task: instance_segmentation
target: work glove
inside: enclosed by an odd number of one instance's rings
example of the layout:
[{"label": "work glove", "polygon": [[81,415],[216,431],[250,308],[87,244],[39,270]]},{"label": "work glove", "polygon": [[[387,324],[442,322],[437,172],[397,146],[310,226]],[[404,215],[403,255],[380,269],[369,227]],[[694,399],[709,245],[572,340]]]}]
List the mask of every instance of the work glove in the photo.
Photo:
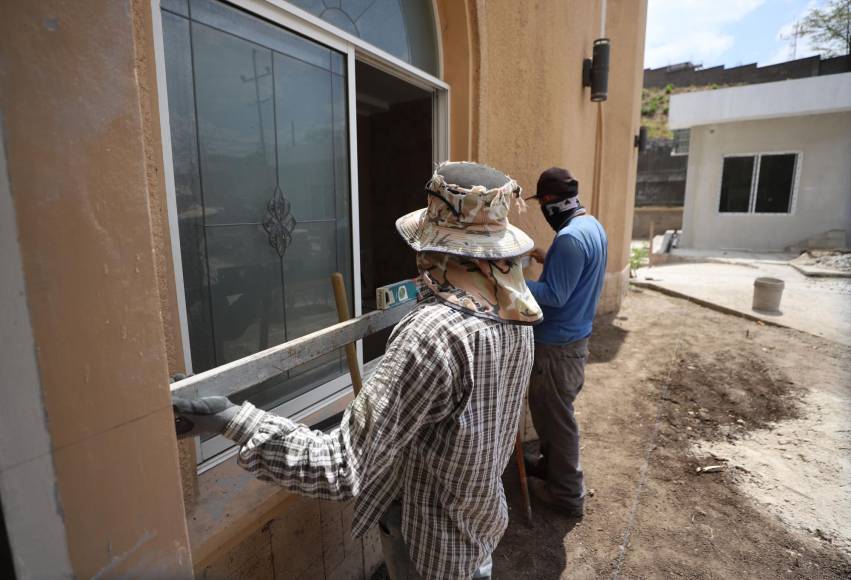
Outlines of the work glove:
[{"label": "work glove", "polygon": [[226,426],[236,415],[240,407],[231,402],[228,398],[221,396],[211,396],[193,400],[176,397],[172,397],[173,409],[175,416],[175,426],[178,438],[183,438],[206,435],[215,435],[222,434]]}]

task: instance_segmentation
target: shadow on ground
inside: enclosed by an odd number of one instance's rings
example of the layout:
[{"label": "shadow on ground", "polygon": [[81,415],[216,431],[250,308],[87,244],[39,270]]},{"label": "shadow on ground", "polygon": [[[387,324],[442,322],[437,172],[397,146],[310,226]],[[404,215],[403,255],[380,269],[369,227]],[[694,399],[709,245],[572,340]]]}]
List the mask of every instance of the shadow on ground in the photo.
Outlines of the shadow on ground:
[{"label": "shadow on ground", "polygon": [[628,317],[620,315],[609,314],[598,316],[595,320],[593,333],[590,340],[590,351],[589,363],[602,363],[609,362],[615,359],[629,333],[621,324],[627,321]]},{"label": "shadow on ground", "polygon": [[[533,520],[531,526],[526,519],[525,508],[520,491],[518,471],[516,463],[512,460],[509,464],[503,476],[503,480],[509,505],[511,519],[519,524],[510,526],[493,556],[495,580],[525,579],[559,578],[566,566],[565,542],[571,541],[571,534],[580,521],[565,517],[551,510],[532,499]],[[526,566],[516,566],[517,553],[523,553]],[[529,451],[537,450],[537,443],[526,446]],[[499,573],[511,569],[510,576]]]}]

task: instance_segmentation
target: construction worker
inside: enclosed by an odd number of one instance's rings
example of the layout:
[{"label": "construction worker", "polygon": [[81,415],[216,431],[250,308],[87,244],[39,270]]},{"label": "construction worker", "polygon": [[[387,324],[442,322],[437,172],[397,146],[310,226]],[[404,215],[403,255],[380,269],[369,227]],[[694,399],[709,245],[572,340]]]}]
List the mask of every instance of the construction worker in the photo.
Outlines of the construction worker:
[{"label": "construction worker", "polygon": [[245,404],[239,408],[223,397],[174,401],[176,420],[192,427],[186,434],[222,433],[240,445],[238,464],[257,476],[308,496],[336,500],[355,499],[352,533],[357,538],[378,523],[386,565],[391,579],[442,578],[490,578],[492,553],[507,527],[508,514],[500,477],[511,457],[522,404],[533,363],[533,325],[541,320],[541,311],[525,285],[519,257],[533,249],[533,240],[506,220],[512,199],[523,205],[518,184],[497,170],[473,163],[444,163],[427,183],[428,207],[399,218],[396,229],[417,253],[419,294],[417,307],[396,326],[380,364],[344,413],[340,426],[327,434]]},{"label": "construction worker", "polygon": [[548,252],[536,247],[530,255],[545,266],[539,280],[526,283],[545,314],[543,322],[535,327],[535,359],[529,390],[529,406],[534,425],[540,439],[540,454],[526,457],[529,490],[537,499],[570,517],[581,518],[584,514],[585,489],[580,461],[579,429],[574,413],[574,401],[584,385],[584,369],[588,355],[588,342],[605,275],[607,256],[607,238],[603,227],[579,202],[577,181],[567,169],[552,167],[540,175],[535,196],[548,223],[557,232]]}]

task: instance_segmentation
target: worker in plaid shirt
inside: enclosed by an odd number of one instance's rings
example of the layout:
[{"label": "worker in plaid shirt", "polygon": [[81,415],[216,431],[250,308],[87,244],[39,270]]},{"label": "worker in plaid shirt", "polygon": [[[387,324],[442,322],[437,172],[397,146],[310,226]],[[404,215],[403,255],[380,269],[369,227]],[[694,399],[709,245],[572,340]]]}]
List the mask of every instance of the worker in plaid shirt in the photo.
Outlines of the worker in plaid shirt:
[{"label": "worker in plaid shirt", "polygon": [[344,413],[340,426],[327,434],[245,404],[238,408],[223,396],[173,402],[180,420],[194,427],[187,434],[222,433],[240,445],[238,463],[258,477],[311,497],[336,500],[355,499],[352,535],[358,538],[378,523],[389,576],[395,580],[426,578],[490,578],[492,553],[503,534],[509,518],[500,476],[510,458],[533,359],[532,325],[541,320],[541,311],[526,287],[518,257],[534,247],[531,239],[506,221],[511,202],[521,198],[518,184],[497,170],[473,163],[444,163],[427,183],[428,207],[398,219],[396,228],[417,254],[419,293],[417,306],[395,328],[379,366]]}]

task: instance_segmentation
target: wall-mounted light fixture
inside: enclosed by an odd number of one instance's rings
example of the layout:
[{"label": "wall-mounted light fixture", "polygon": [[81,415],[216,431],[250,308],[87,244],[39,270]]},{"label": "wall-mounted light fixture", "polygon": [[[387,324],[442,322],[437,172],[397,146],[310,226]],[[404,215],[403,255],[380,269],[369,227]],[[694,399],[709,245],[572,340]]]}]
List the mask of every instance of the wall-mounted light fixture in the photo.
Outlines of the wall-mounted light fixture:
[{"label": "wall-mounted light fixture", "polygon": [[610,56],[610,40],[607,38],[601,38],[594,41],[592,55],[591,59],[586,58],[583,62],[583,86],[591,87],[591,101],[598,102],[607,100],[608,86],[608,76]]},{"label": "wall-mounted light fixture", "polygon": [[648,133],[646,126],[640,126],[638,134],[634,136],[634,146],[638,148],[639,154],[647,149]]}]

